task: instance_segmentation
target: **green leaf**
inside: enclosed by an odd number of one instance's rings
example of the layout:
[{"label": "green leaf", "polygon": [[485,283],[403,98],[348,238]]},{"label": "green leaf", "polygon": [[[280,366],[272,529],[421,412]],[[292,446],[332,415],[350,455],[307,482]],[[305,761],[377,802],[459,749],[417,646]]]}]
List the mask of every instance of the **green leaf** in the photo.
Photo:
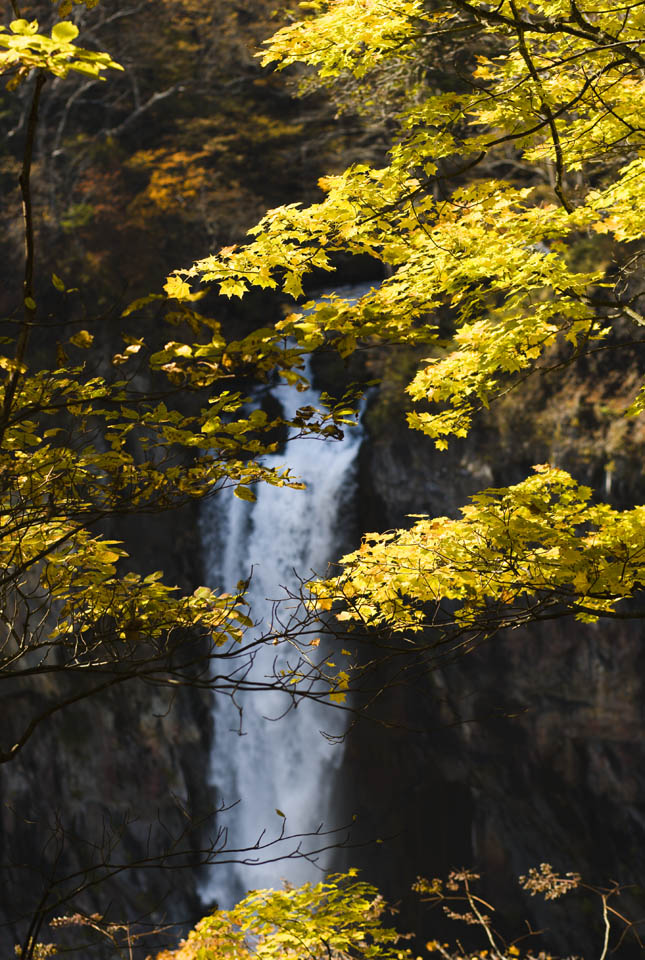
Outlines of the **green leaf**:
[{"label": "green leaf", "polygon": [[234,495],[240,499],[246,501],[251,502],[255,502],[257,498],[255,494],[248,486],[239,485],[234,488]]}]

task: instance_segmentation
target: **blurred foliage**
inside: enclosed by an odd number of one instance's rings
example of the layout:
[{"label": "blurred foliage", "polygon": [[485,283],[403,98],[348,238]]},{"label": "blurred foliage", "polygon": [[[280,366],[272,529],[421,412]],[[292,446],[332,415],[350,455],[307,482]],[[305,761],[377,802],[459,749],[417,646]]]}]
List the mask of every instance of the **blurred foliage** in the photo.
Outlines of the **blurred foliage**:
[{"label": "blurred foliage", "polygon": [[[373,886],[356,881],[356,870],[317,883],[277,890],[251,891],[233,910],[220,910],[201,920],[176,950],[163,950],[155,960],[276,960],[300,960],[304,955],[314,960],[415,960],[415,950],[408,945],[414,934],[402,934],[383,924],[386,916],[395,914]],[[480,896],[477,890],[478,874],[467,869],[453,870],[445,880],[418,878],[412,889],[422,902],[436,908],[465,931],[452,942],[429,940],[416,960],[438,955],[447,960],[559,960],[548,944],[548,930],[533,930],[530,924],[513,936],[504,937],[499,930],[495,907]],[[598,957],[602,960],[631,941],[642,947],[637,923],[630,920],[617,908],[622,890],[616,883],[604,888],[588,885],[576,872],[560,873],[544,862],[519,878],[519,885],[531,896],[540,895],[548,902],[573,893],[592,895],[594,911],[601,916]],[[570,952],[560,960],[578,960],[574,942]]]},{"label": "blurred foliage", "polygon": [[[150,0],[129,6],[106,0],[100,4],[74,4],[72,16],[86,43],[109,53],[125,70],[105,85],[90,75],[79,82],[52,77],[43,88],[33,174],[35,221],[41,270],[71,276],[96,305],[130,299],[155,288],[170,269],[191,260],[206,248],[236,241],[267,207],[298,194],[306,199],[316,195],[316,179],[324,170],[338,165],[358,126],[353,116],[336,124],[333,105],[322,94],[301,99],[294,86],[290,92],[254,56],[261,40],[275,30],[285,15],[269,0],[234,3],[223,0]],[[9,172],[19,163],[33,76],[15,89],[0,92],[0,169]],[[6,275],[20,267],[21,241],[15,225],[0,240]],[[56,19],[50,3],[37,0],[20,9],[25,20],[37,19],[46,33]],[[5,222],[16,224],[16,198],[13,189],[3,191],[0,206]],[[13,307],[4,283],[0,309],[7,313]]]}]

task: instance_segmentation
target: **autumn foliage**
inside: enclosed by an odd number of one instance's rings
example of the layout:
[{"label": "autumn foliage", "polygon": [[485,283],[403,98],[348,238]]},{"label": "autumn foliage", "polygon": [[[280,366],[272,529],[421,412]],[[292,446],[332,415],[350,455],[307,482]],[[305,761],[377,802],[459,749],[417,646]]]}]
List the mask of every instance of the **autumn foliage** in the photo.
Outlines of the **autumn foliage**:
[{"label": "autumn foliage", "polygon": [[[93,46],[91,14],[108,40],[122,12],[77,2],[28,17],[14,0],[12,20],[0,30],[0,59],[10,111],[20,112],[21,152],[7,167],[19,177],[21,210],[9,241],[21,233],[21,280],[8,296],[0,355],[0,494],[4,523],[1,535],[0,673],[17,685],[60,674],[74,684],[43,707],[38,698],[2,738],[0,761],[10,762],[52,714],[115,684],[201,685],[223,695],[253,682],[238,678],[257,644],[277,641],[297,651],[294,668],[259,685],[340,703],[361,681],[362,661],[330,677],[297,631],[275,630],[250,641],[243,581],[234,596],[202,586],[185,595],[157,571],[133,571],[126,545],[105,533],[109,523],[200,502],[228,485],[245,500],[259,483],[298,487],[289,470],[266,467],[279,426],[333,440],[352,414],[344,400],[317,411],[303,407],[290,422],[248,407],[248,384],[282,379],[296,388],[303,383],[303,355],[324,347],[346,358],[367,347],[414,346],[421,360],[405,389],[412,406],[406,421],[442,449],[470,432],[479,414],[532,377],[555,374],[580,356],[638,348],[645,319],[641,264],[645,231],[644,68],[645,7],[598,0],[504,0],[494,6],[474,0],[314,0],[291,12],[255,62],[244,43],[248,89],[267,107],[245,128],[228,84],[225,51],[242,42],[244,15],[224,3],[154,1],[146,12],[167,24],[148,73],[138,73],[137,42],[123,45],[124,63]],[[340,573],[303,590],[304,621],[311,625],[326,610],[370,642],[376,627],[416,657],[443,647],[463,651],[500,630],[552,618],[643,618],[633,600],[645,583],[643,506],[617,511],[556,465],[541,464],[520,483],[482,491],[455,517],[414,517],[406,529],[369,534],[359,549],[340,560]],[[246,900],[233,913],[205,919],[174,956],[335,956],[398,957],[395,934],[378,926],[381,906],[367,886],[329,883]],[[273,143],[272,164],[294,163],[290,143],[304,129],[297,110],[275,108],[276,68],[329,98],[341,112],[357,99],[377,141],[343,171],[335,161],[333,134],[326,142],[332,168],[303,201],[266,196],[261,163],[240,174],[245,159]],[[293,305],[282,318],[232,336],[217,312],[258,291]],[[357,300],[309,294],[352,257],[367,259],[384,278]],[[75,100],[91,90],[102,105],[104,128],[72,135]],[[38,256],[49,237],[65,249],[63,268],[40,275]],[[645,388],[638,387],[616,416],[639,417],[645,408]],[[116,258],[92,248],[103,229],[122,239]],[[53,139],[49,168],[34,146],[45,121]],[[256,38],[271,16],[264,3],[252,9],[249,33]],[[140,135],[143,116],[161,118],[155,143]],[[123,303],[107,308],[110,270],[118,277]],[[201,84],[185,99],[182,84],[194,66]],[[147,280],[160,266],[171,274],[150,293]],[[73,175],[63,190],[58,165],[66,155]],[[397,106],[385,124],[376,120],[382,100]],[[574,253],[583,240],[594,253],[584,264]],[[83,281],[93,287],[90,305],[78,295]],[[56,100],[72,79],[85,85]],[[25,944],[25,955],[37,955],[35,934]],[[140,238],[158,235],[160,254]]]}]

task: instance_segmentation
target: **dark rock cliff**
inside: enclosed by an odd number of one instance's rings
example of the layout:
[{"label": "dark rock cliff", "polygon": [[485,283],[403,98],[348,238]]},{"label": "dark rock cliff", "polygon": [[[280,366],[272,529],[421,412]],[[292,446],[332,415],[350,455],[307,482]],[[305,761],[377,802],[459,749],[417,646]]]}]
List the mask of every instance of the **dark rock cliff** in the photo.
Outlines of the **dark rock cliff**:
[{"label": "dark rock cliff", "polygon": [[[56,713],[40,728],[15,759],[0,768],[0,861],[3,867],[0,900],[0,940],[3,955],[12,955],[14,944],[21,942],[31,922],[43,920],[38,939],[46,943],[53,938],[48,920],[75,912],[99,913],[111,922],[133,921],[134,934],[172,922],[181,924],[148,944],[171,942],[200,916],[195,865],[205,853],[214,824],[201,821],[214,805],[206,779],[210,734],[209,694],[195,690],[181,690],[176,694],[131,680]],[[160,547],[169,582],[196,583],[199,554],[195,517],[184,513],[147,520],[144,532],[131,529],[130,536],[141,564],[150,570],[160,565]],[[3,701],[3,723],[11,725],[11,715],[28,709],[24,698],[37,696],[41,707],[75,691],[71,682],[43,678],[36,689],[33,683]],[[65,936],[76,946],[98,941],[109,951],[109,944],[86,927],[67,930]]]},{"label": "dark rock cliff", "polygon": [[[400,925],[427,937],[450,934],[437,913],[427,916],[407,896],[416,875],[442,876],[452,867],[473,866],[484,875],[484,892],[516,931],[526,916],[537,928],[550,927],[556,948],[591,957],[599,954],[599,912],[589,898],[575,897],[550,910],[520,894],[514,878],[541,862],[580,872],[592,882],[642,883],[645,842],[645,771],[642,626],[607,622],[588,627],[563,621],[535,629],[505,633],[446,669],[432,671],[386,696],[381,711],[392,727],[361,724],[349,735],[338,783],[339,822],[357,813],[356,840],[377,841],[339,855],[338,865],[355,864],[393,900],[404,899]],[[213,826],[199,823],[213,803],[207,777],[211,732],[208,694],[185,690],[172,700],[149,687],[127,685],[54,717],[17,759],[0,769],[0,859],[5,867],[0,909],[3,949],[9,954],[49,888],[53,894],[44,919],[57,912],[50,906],[80,883],[88,888],[72,901],[75,907],[157,924],[168,919],[194,923],[200,913],[194,857],[179,858],[180,870],[167,869],[179,845],[203,850]],[[557,387],[536,381],[508,399],[478,423],[470,438],[439,454],[429,440],[402,427],[402,412],[386,382],[371,403],[360,467],[359,524],[364,531],[404,525],[408,513],[454,514],[470,494],[487,486],[517,482],[535,463],[549,461],[565,468],[622,506],[645,500],[642,471],[643,428],[617,416],[637,378],[635,369],[577,367]],[[201,581],[196,514],[152,520],[128,531],[142,568],[155,569],[161,553],[168,578],[187,586]],[[627,905],[631,916],[639,916],[642,905],[638,888]],[[19,690],[4,719],[22,707]],[[51,695],[44,682],[38,696]]]},{"label": "dark rock cliff", "polygon": [[[445,924],[440,911],[422,914],[408,892],[416,876],[445,876],[449,869],[470,865],[482,873],[483,895],[498,905],[502,928],[521,931],[526,917],[536,929],[549,929],[552,947],[586,957],[599,956],[602,943],[600,904],[578,893],[546,909],[543,901],[520,893],[516,877],[545,861],[562,871],[579,871],[588,882],[635,884],[624,906],[632,919],[643,916],[642,889],[645,866],[645,725],[643,624],[615,621],[589,626],[558,620],[533,628],[506,632],[448,667],[432,671],[385,697],[380,711],[393,728],[361,725],[349,736],[342,773],[346,815],[358,814],[359,836],[383,841],[348,855],[345,862],[357,861],[390,899],[404,899],[400,927],[453,940],[468,933],[463,924]],[[621,507],[644,501],[642,469],[643,428],[618,416],[636,376],[634,370],[603,364],[577,366],[557,385],[536,381],[510,397],[479,422],[470,437],[440,454],[424,436],[401,428],[402,411],[387,409],[387,383],[366,417],[370,436],[362,454],[360,510],[365,531],[406,525],[406,514],[454,515],[470,495],[487,486],[510,484],[529,474],[532,463],[550,462],[567,470]],[[623,942],[620,956],[638,949]]]}]

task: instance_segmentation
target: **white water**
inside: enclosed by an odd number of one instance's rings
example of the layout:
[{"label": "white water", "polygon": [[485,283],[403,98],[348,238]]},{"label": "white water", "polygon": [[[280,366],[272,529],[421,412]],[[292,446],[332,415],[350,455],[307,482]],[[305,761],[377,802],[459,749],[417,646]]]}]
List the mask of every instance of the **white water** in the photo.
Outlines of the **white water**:
[{"label": "white water", "polygon": [[[302,491],[258,485],[256,503],[243,502],[226,491],[204,509],[202,531],[210,585],[233,593],[236,583],[252,575],[247,597],[252,621],[265,620],[258,627],[258,636],[267,630],[273,600],[285,595],[282,586],[297,592],[298,578],[325,573],[328,562],[336,558],[344,537],[338,529],[343,509],[355,488],[356,459],[361,440],[360,428],[346,429],[343,441],[321,441],[314,438],[289,441],[284,452],[265,459],[269,466],[287,465],[308,487]],[[283,827],[289,835],[333,829],[332,795],[343,747],[322,737],[321,729],[336,735],[343,732],[343,714],[305,700],[278,721],[289,701],[286,695],[268,691],[235,695],[238,703],[243,706],[242,735],[239,711],[227,696],[216,696],[214,707],[215,745],[211,765],[211,782],[217,789],[218,803],[237,804],[221,815],[221,825],[227,829],[227,847],[241,849],[276,839]],[[320,877],[328,862],[323,853],[314,864],[303,858],[266,863],[214,865],[202,890],[202,899],[228,909],[250,889],[280,886],[283,878],[297,884]],[[302,394],[285,385],[271,391],[289,417],[299,406],[318,406],[320,396],[312,388]],[[276,647],[264,644],[258,652],[251,677],[260,680],[273,674]],[[287,855],[297,844],[286,840],[266,851],[252,850],[241,859],[260,861]],[[304,851],[324,846],[326,838],[316,837],[303,840]],[[285,813],[285,821],[275,810]]]}]

